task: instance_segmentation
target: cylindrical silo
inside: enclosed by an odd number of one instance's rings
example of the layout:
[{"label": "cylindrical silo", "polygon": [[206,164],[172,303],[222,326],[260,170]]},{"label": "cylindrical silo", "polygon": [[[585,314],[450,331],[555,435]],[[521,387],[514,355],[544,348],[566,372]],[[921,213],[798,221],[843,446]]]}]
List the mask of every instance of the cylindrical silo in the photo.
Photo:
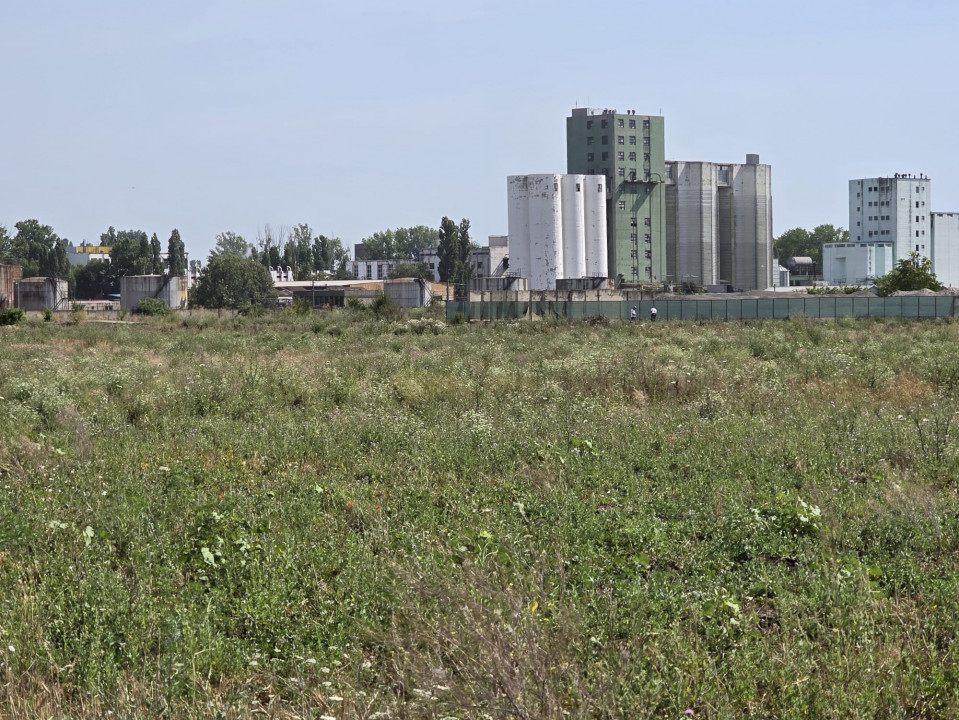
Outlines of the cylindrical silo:
[{"label": "cylindrical silo", "polygon": [[530,241],[528,176],[524,175],[508,176],[508,231],[509,271],[511,275],[530,278]]},{"label": "cylindrical silo", "polygon": [[555,290],[557,277],[563,277],[562,256],[562,215],[560,181],[560,175],[529,175],[529,201],[530,257],[531,268],[530,277],[531,289]]},{"label": "cylindrical silo", "polygon": [[581,278],[586,276],[586,252],[584,194],[584,175],[571,174],[561,176],[562,206],[562,238],[563,278]]},{"label": "cylindrical silo", "polygon": [[606,196],[605,188],[606,182],[605,176],[589,175],[584,177],[585,245],[586,250],[585,265],[585,277],[609,277],[608,268]]}]

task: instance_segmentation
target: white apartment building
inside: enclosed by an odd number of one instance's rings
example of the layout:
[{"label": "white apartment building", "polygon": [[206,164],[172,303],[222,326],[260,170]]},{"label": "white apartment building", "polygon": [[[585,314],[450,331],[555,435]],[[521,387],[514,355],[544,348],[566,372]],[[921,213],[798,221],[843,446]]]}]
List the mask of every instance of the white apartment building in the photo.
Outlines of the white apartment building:
[{"label": "white apartment building", "polygon": [[931,259],[932,245],[930,179],[921,175],[896,174],[892,177],[858,179],[849,181],[849,220],[850,242],[883,242],[892,244],[894,263],[914,252]]},{"label": "white apartment building", "polygon": [[708,162],[666,161],[666,273],[673,282],[701,285],[731,285],[738,290],[764,289],[773,286],[774,265],[772,255],[773,228],[772,212],[771,167],[759,163],[759,155],[747,154],[745,164],[724,164]]}]

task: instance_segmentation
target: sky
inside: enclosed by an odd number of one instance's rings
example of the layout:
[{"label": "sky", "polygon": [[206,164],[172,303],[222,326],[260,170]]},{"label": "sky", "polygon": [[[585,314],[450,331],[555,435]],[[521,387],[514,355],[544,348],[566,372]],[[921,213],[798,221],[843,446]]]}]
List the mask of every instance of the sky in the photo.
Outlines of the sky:
[{"label": "sky", "polygon": [[339,237],[348,248],[377,231],[420,224],[438,227],[442,216],[470,219],[474,241],[507,231],[506,177],[513,174],[566,172],[565,119],[574,107],[612,108],[665,116],[667,159],[742,163],[750,152],[772,167],[775,236],[793,227],[848,226],[848,180],[905,173],[929,176],[933,211],[959,211],[959,147],[956,141],[959,3],[936,0],[764,2],[499,0],[168,0],[152,3],[123,1],[7,0],[0,9],[0,226],[35,217],[75,244],[96,240],[110,227],[155,232],[164,243],[177,227],[192,259],[205,259],[220,232],[232,231],[253,242],[265,232],[307,223],[315,233]]}]

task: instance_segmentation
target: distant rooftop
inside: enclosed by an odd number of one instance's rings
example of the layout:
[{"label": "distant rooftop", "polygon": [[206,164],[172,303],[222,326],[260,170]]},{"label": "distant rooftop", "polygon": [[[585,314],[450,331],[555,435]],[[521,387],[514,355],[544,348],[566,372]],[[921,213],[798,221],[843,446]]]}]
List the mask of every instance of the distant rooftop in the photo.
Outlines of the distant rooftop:
[{"label": "distant rooftop", "polygon": [[662,117],[659,115],[643,114],[639,114],[634,110],[628,110],[620,114],[616,109],[580,108],[574,108],[572,111],[572,116],[578,116],[615,115],[619,114],[626,115],[636,115],[649,118],[654,117]]}]

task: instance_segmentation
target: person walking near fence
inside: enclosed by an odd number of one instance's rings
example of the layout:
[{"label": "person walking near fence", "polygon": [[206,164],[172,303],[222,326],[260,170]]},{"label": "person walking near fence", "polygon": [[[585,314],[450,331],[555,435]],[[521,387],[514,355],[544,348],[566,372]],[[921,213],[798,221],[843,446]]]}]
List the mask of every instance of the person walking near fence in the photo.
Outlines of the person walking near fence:
[{"label": "person walking near fence", "polygon": [[657,316],[657,310],[654,306],[650,311],[650,320],[655,323]]},{"label": "person walking near fence", "polygon": [[637,313],[637,309],[634,305],[630,310],[630,320],[633,321],[636,319]]}]

